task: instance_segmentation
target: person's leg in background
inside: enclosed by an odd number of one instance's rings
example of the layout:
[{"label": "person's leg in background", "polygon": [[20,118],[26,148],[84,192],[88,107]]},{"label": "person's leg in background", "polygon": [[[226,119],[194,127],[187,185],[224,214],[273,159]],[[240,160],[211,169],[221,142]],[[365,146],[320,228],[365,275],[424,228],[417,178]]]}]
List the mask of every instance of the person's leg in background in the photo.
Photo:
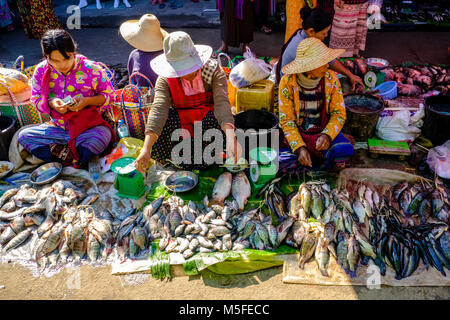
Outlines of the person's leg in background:
[{"label": "person's leg in background", "polygon": [[272,29],[271,28],[268,24],[268,20],[270,3],[271,0],[259,0],[259,10],[257,19],[255,19],[257,22],[257,26],[260,30],[266,34],[270,34],[272,33]]},{"label": "person's leg in background", "polygon": [[368,29],[367,22],[367,18],[368,2],[362,4],[358,4],[359,8],[359,15],[357,24],[356,35],[354,54],[355,56],[359,56],[359,51],[364,51],[365,49],[367,33]]},{"label": "person's leg in background", "polygon": [[24,129],[19,133],[18,138],[18,142],[29,152],[36,157],[45,161],[50,162],[54,160],[51,154],[49,146],[53,144],[67,144],[69,140],[69,133],[62,128],[46,124],[42,124],[40,125],[34,126]]}]

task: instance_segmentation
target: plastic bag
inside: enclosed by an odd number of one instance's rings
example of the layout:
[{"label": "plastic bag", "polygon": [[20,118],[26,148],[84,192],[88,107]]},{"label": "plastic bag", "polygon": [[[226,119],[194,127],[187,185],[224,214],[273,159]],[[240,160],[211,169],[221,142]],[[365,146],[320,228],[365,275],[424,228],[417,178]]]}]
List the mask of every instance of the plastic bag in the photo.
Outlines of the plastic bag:
[{"label": "plastic bag", "polygon": [[118,144],[113,150],[110,154],[100,159],[101,169],[101,173],[105,173],[110,170],[111,165],[114,161],[123,157],[130,157],[137,158],[143,146],[144,142],[139,139],[130,137],[127,137],[120,139]]},{"label": "plastic bag", "polygon": [[411,142],[415,140],[421,133],[420,127],[423,125],[424,109],[423,105],[421,103],[419,111],[411,115],[410,111],[406,110],[391,112],[380,115],[376,129],[376,135],[383,140],[394,141],[404,141]]},{"label": "plastic bag", "polygon": [[427,159],[427,163],[432,171],[434,171],[440,178],[450,179],[450,139],[447,142],[440,146],[431,149],[428,153]]},{"label": "plastic bag", "polygon": [[229,76],[229,79],[232,85],[237,88],[248,86],[256,82],[264,79],[268,77],[271,71],[272,67],[268,64],[262,60],[255,57],[248,47],[244,56],[245,60],[241,62],[232,69]]},{"label": "plastic bag", "polygon": [[17,70],[4,68],[0,68],[0,95],[9,95],[7,88],[13,93],[18,93],[28,88],[28,77],[21,72]]}]

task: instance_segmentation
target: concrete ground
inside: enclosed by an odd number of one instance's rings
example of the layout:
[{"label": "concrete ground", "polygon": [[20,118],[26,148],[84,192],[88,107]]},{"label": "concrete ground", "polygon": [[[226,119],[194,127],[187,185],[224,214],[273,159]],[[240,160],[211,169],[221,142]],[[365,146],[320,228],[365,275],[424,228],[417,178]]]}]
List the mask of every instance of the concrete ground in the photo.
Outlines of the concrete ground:
[{"label": "concrete ground", "polygon": [[[298,285],[282,284],[282,267],[274,268],[245,275],[225,276],[205,272],[202,276],[188,277],[178,277],[166,282],[152,279],[150,275],[110,276],[111,267],[93,268],[84,265],[80,270],[81,281],[78,289],[68,285],[73,279],[72,274],[63,271],[50,278],[42,277],[36,278],[25,268],[9,264],[0,264],[0,299],[219,299],[386,299],[450,299],[450,288],[416,287],[401,288],[383,287],[379,290],[370,290],[364,287],[357,287]],[[450,32],[376,32],[368,33],[366,57],[382,57],[395,64],[410,60],[419,63],[450,64],[448,53]],[[131,47],[119,36],[117,26],[110,28],[84,28],[70,31],[79,45],[79,51],[91,59],[110,64],[126,64]],[[25,65],[36,64],[41,58],[39,40],[27,40],[23,30],[19,29],[11,33],[0,34],[0,62],[11,62],[19,55],[25,55]],[[255,39],[251,45],[252,49],[259,55],[270,56],[278,56],[284,37],[283,32],[275,32],[270,36],[255,31]],[[218,28],[184,28],[192,37],[195,43],[209,44],[216,49],[220,44],[220,32]],[[166,28],[170,32],[183,27],[182,18],[168,15],[167,21],[161,18],[163,25],[170,25],[174,28]],[[122,17],[109,15],[101,19],[130,19],[140,16],[145,8],[144,2],[138,2],[135,6],[143,6],[136,16],[124,9],[116,9],[124,11]],[[186,0],[185,9],[176,9],[181,13],[188,8],[195,11],[210,7],[213,1],[196,4]],[[90,0],[92,6],[85,9],[86,16],[91,15],[90,25],[100,18]],[[360,166],[366,165],[369,157],[362,155],[357,161]],[[392,161],[388,157],[378,160],[376,167]],[[61,1],[54,0],[56,11],[60,16],[63,9],[58,7]],[[233,47],[231,54],[241,54],[240,50]],[[403,163],[398,163],[400,169]],[[111,5],[111,1],[104,4]]]},{"label": "concrete ground", "polygon": [[[384,32],[378,31],[368,33],[365,57],[382,57],[394,64],[410,61],[418,63],[443,64],[450,64],[450,58],[448,52],[450,45],[450,32]],[[79,51],[91,59],[109,64],[126,64],[130,52],[133,48],[121,38],[117,28],[81,28],[83,29],[70,31],[79,46]],[[41,58],[40,44],[38,40],[28,40],[22,29],[18,29],[13,32],[0,34],[0,62],[14,61],[18,55],[25,55],[25,65],[37,64]],[[254,33],[254,40],[250,46],[258,55],[278,57],[284,40],[283,32],[275,32],[269,36],[258,31]],[[195,43],[210,45],[216,49],[220,46],[220,30],[216,28],[167,28],[167,31],[183,30],[189,33]],[[230,48],[230,55],[242,54],[242,50],[238,48]]]},{"label": "concrete ground", "polygon": [[123,276],[112,276],[110,267],[93,268],[87,265],[75,270],[67,269],[49,278],[45,277],[34,278],[27,269],[9,264],[0,264],[0,286],[5,286],[0,291],[0,299],[31,299],[35,300],[46,299],[59,300],[74,299],[78,300],[97,299],[115,300],[120,299],[152,299],[175,300],[194,299],[203,300],[339,300],[345,299],[350,300],[418,300],[450,300],[450,289],[446,287],[389,287],[383,286],[379,289],[370,289],[359,286],[331,286],[286,284],[282,283],[282,266],[242,275],[218,275],[205,270],[200,276],[182,277],[175,277],[168,281],[155,280],[148,274],[134,274]]}]

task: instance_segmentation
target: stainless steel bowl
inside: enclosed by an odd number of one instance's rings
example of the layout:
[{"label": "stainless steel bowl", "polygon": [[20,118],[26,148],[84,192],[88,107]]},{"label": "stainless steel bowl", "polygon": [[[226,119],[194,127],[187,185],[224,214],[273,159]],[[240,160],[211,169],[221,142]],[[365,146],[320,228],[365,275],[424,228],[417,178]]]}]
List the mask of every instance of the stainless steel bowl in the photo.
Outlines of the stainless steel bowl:
[{"label": "stainless steel bowl", "polygon": [[383,69],[389,66],[390,65],[388,61],[384,59],[380,58],[368,58],[366,62],[369,66],[376,68],[379,70]]},{"label": "stainless steel bowl", "polygon": [[167,178],[165,182],[165,186],[170,190],[176,192],[186,192],[192,190],[198,183],[198,176],[192,172],[188,171],[177,171],[172,174]]},{"label": "stainless steel bowl", "polygon": [[14,168],[14,164],[8,161],[0,161],[0,167],[5,166],[6,166],[9,168],[5,171],[0,173],[0,179],[5,177],[11,173]]},{"label": "stainless steel bowl", "polygon": [[57,178],[60,174],[61,173],[63,168],[62,164],[61,164],[57,162],[51,162],[53,163],[48,163],[43,165],[39,167],[33,171],[30,177],[30,181],[34,184],[39,185],[43,185],[51,182]]}]

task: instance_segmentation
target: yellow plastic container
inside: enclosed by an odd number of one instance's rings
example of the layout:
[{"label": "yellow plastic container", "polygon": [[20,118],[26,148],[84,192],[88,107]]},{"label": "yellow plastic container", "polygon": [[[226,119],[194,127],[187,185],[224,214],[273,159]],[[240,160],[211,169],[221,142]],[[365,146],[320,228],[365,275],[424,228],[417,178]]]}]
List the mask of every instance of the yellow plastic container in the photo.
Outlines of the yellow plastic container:
[{"label": "yellow plastic container", "polygon": [[236,89],[236,112],[239,112],[249,110],[257,110],[264,109],[270,112],[272,112],[274,100],[274,83],[269,80],[261,80],[247,87]]}]

